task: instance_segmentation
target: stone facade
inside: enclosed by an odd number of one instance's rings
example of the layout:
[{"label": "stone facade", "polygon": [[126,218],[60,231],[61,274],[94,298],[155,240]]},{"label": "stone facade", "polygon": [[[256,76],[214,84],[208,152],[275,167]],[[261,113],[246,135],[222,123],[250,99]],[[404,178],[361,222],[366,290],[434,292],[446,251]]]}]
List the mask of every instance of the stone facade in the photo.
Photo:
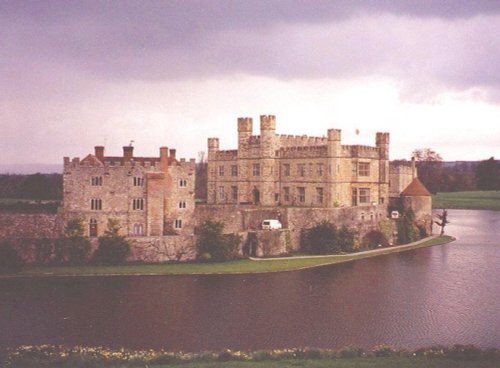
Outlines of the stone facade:
[{"label": "stone facade", "polygon": [[389,176],[390,180],[389,187],[389,199],[399,199],[401,194],[410,184],[418,175],[417,169],[415,165],[415,161],[413,157],[411,162],[391,162],[390,165]]},{"label": "stone facade", "polygon": [[175,151],[162,146],[159,157],[135,157],[131,146],[123,147],[123,156],[104,156],[104,147],[97,146],[94,153],[86,156],[83,160],[64,158],[63,188],[64,193],[63,210],[65,220],[72,218],[81,218],[86,226],[86,235],[92,237],[101,236],[106,229],[108,219],[113,218],[119,221],[123,235],[131,237],[178,235],[192,235],[194,227],[193,218],[194,208],[195,160],[176,159]]},{"label": "stone facade", "polygon": [[220,150],[218,138],[208,138],[208,204],[257,204],[263,206],[291,206],[325,208],[360,206],[370,206],[374,204],[386,204],[389,197],[389,133],[376,133],[375,146],[341,145],[341,130],[329,129],[325,137],[276,135],[276,118],[271,115],[260,116],[260,135],[252,135],[253,125],[251,118],[238,118],[238,150]]},{"label": "stone facade", "polygon": [[32,214],[10,213],[0,213],[0,239],[8,239],[41,238],[50,238],[54,239],[61,236],[63,227],[63,219],[61,215],[57,214]]},{"label": "stone facade", "polygon": [[224,232],[243,234],[249,232],[259,232],[263,219],[279,219],[285,228],[289,230],[288,235],[289,239],[288,250],[298,250],[303,229],[309,229],[324,221],[328,221],[339,227],[345,225],[356,230],[360,240],[368,231],[379,229],[380,220],[387,218],[387,210],[385,205],[358,206],[354,207],[334,208],[292,207],[279,207],[269,208],[244,205],[228,204],[230,205],[198,205],[196,212],[196,222],[200,225],[209,218],[221,219],[225,225]]}]

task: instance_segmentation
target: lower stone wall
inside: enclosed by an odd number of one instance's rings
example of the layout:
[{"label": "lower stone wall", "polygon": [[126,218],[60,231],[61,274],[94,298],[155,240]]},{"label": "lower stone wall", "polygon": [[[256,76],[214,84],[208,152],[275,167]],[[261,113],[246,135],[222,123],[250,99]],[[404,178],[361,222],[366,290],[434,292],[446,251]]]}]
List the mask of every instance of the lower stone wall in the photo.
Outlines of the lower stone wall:
[{"label": "lower stone wall", "polygon": [[0,213],[0,239],[5,238],[58,238],[62,232],[63,226],[63,217],[59,214],[29,214],[7,213]]},{"label": "lower stone wall", "polygon": [[383,205],[377,205],[342,208],[315,208],[293,207],[264,208],[229,205],[199,205],[196,210],[196,222],[199,227],[207,219],[212,218],[223,221],[225,225],[224,232],[229,233],[253,232],[261,230],[261,222],[266,219],[279,219],[284,228],[289,230],[289,250],[299,250],[302,230],[311,228],[324,221],[328,221],[339,227],[345,225],[356,230],[360,240],[369,230],[379,230],[379,222],[387,217],[387,207]]},{"label": "lower stone wall", "polygon": [[129,238],[132,251],[128,261],[157,262],[180,261],[195,260],[197,253],[195,235],[190,236],[173,236],[151,237],[145,237]]},{"label": "lower stone wall", "polygon": [[[196,258],[197,251],[195,237],[193,236],[163,236],[161,237],[140,237],[128,238],[131,245],[131,253],[128,259],[129,262],[147,262],[156,263],[175,261],[188,261]],[[1,240],[6,242],[14,248],[22,259],[25,264],[51,264],[54,258],[55,246],[57,238],[21,238],[3,238]],[[98,246],[98,238],[90,238],[91,245],[90,256],[94,253]]]}]

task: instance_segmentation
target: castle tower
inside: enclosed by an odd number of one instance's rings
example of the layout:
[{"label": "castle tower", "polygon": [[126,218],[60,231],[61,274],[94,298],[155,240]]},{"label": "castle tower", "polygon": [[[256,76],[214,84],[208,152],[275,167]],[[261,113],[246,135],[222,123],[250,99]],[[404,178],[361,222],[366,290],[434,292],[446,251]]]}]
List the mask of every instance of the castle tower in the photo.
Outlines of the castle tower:
[{"label": "castle tower", "polygon": [[376,132],[376,146],[379,151],[379,187],[380,185],[379,194],[379,204],[386,204],[388,200],[389,196],[389,149],[390,137],[389,133]]},{"label": "castle tower", "polygon": [[217,154],[219,150],[219,138],[208,138],[208,166],[207,170],[208,170],[207,174],[208,178],[207,197],[207,204],[215,204],[216,202],[217,175],[216,164],[216,160]]},{"label": "castle tower", "polygon": [[252,118],[246,117],[241,117],[237,119],[238,135],[238,151],[237,155],[238,169],[238,202],[251,202],[252,195],[251,194],[252,188],[248,181],[251,179],[251,164],[249,160],[250,154],[250,141],[253,130],[253,122]]},{"label": "castle tower", "polygon": [[276,158],[277,143],[276,132],[276,119],[274,115],[262,115],[260,118],[260,129],[261,133],[260,144],[260,178],[261,182],[260,187],[260,205],[276,205],[276,200],[275,193],[277,193],[275,174]]},{"label": "castle tower", "polygon": [[326,196],[327,200],[327,207],[334,207],[341,199],[339,194],[341,190],[340,186],[341,184],[336,182],[340,181],[341,155],[341,129],[328,129],[327,134],[327,152],[329,164],[329,168],[327,171],[328,180],[330,184],[328,187]]}]

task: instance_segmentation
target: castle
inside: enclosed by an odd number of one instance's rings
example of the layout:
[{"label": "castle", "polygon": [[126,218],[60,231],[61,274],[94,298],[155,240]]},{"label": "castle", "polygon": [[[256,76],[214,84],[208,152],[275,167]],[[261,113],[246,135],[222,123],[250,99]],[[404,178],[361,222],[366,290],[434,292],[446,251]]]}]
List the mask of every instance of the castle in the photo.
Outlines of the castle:
[{"label": "castle", "polygon": [[358,206],[368,206],[374,204],[387,204],[389,199],[389,133],[376,133],[375,146],[341,145],[341,131],[337,129],[328,129],[326,137],[276,135],[276,116],[264,115],[260,117],[260,135],[252,135],[253,123],[251,118],[238,118],[238,150],[219,150],[219,140],[215,138],[208,138],[208,204],[251,204],[265,206],[300,206],[328,208]]},{"label": "castle", "polygon": [[[208,160],[207,203],[195,206],[195,160],[176,159],[175,150],[161,147],[158,157],[134,157],[132,145],[123,147],[123,156],[104,156],[104,147],[96,146],[94,152],[81,159],[64,157],[63,188],[64,192],[63,215],[66,220],[75,217],[82,219],[86,225],[86,235],[94,239],[104,233],[109,217],[118,220],[123,233],[144,250],[134,255],[137,260],[159,260],[158,252],[152,255],[150,244],[156,244],[156,250],[165,255],[162,260],[172,259],[168,254],[173,247],[183,252],[187,243],[191,249],[189,257],[196,256],[195,229],[210,217],[224,221],[226,232],[240,234],[244,239],[250,233],[256,233],[260,248],[255,249],[254,255],[275,255],[299,248],[303,229],[308,229],[325,220],[356,229],[360,238],[369,231],[379,229],[381,221],[387,218],[387,208],[397,202],[402,194],[408,197],[402,204],[415,210],[417,221],[429,229],[432,222],[430,195],[418,180],[414,163],[389,164],[389,133],[376,133],[374,146],[342,145],[340,129],[329,129],[325,137],[276,135],[276,118],[271,115],[262,115],[260,119],[260,135],[253,135],[253,122],[251,118],[239,118],[237,122],[238,134],[238,150],[220,150],[218,138],[208,138]],[[286,230],[274,238],[260,232],[263,219],[279,219]]]},{"label": "castle", "polygon": [[86,225],[86,235],[90,237],[100,236],[105,232],[108,218],[118,219],[123,235],[132,237],[192,234],[194,226],[193,217],[194,210],[195,160],[176,159],[176,150],[165,147],[160,148],[158,157],[134,157],[132,145],[123,147],[123,156],[104,156],[104,146],[96,146],[94,153],[82,159],[65,157],[63,176],[63,211],[66,218],[78,217],[82,219]]}]

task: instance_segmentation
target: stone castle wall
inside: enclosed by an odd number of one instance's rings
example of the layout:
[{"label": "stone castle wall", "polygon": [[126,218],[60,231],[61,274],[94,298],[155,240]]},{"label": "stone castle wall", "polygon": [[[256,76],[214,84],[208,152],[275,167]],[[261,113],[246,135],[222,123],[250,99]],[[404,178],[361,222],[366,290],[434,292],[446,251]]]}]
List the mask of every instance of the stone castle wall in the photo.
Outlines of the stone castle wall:
[{"label": "stone castle wall", "polygon": [[336,208],[312,208],[290,207],[262,208],[250,206],[223,205],[199,205],[196,212],[196,222],[199,227],[209,218],[223,221],[225,225],[224,233],[236,233],[255,232],[261,230],[262,221],[266,219],[278,219],[289,232],[291,249],[295,250],[299,249],[302,230],[311,228],[324,221],[330,221],[338,227],[345,225],[356,230],[360,239],[369,231],[379,229],[379,222],[387,217],[387,207],[383,205],[378,205],[362,207]]},{"label": "stone castle wall", "polygon": [[58,238],[62,232],[63,226],[63,217],[59,214],[27,214],[5,213],[0,213],[0,239],[11,239],[34,238]]},{"label": "stone castle wall", "polygon": [[[339,206],[355,206],[361,201],[365,204],[388,202],[389,188],[389,165],[388,161],[389,139],[388,133],[376,133],[376,146],[341,145],[339,130],[330,129],[327,137],[289,136],[277,135],[275,131],[276,123],[274,116],[264,115],[260,119],[261,136],[252,135],[252,118],[238,118],[238,149],[227,151],[219,150],[219,139],[209,138],[208,169],[208,204],[250,203],[270,206],[289,205],[296,206],[329,208]],[[361,195],[360,189],[369,194]],[[357,198],[353,200],[353,192]]]}]

